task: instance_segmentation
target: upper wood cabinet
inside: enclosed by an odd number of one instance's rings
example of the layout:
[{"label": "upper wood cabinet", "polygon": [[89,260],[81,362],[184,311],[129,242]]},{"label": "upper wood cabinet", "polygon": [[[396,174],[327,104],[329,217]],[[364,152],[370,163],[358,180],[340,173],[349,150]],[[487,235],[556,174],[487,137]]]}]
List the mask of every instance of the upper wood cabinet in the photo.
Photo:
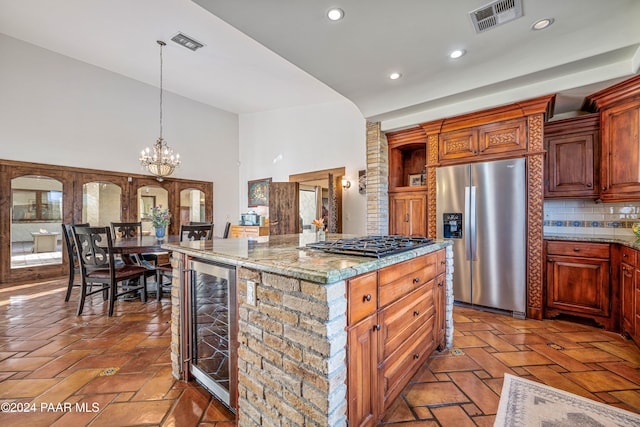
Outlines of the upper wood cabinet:
[{"label": "upper wood cabinet", "polygon": [[469,128],[440,133],[439,148],[439,158],[441,162],[479,156],[499,156],[505,154],[513,155],[518,152],[523,152],[527,151],[526,126],[526,119],[521,118],[491,123]]},{"label": "upper wood cabinet", "polygon": [[547,152],[545,162],[545,183],[544,194],[546,198],[568,197],[573,198],[597,198],[599,193],[599,114],[589,114],[576,117],[546,123],[544,127],[544,145]]},{"label": "upper wood cabinet", "polygon": [[422,179],[423,173],[426,167],[426,135],[419,129],[387,133],[389,164],[389,190],[395,190],[404,187],[422,187],[423,190],[426,184]]},{"label": "upper wood cabinet", "polygon": [[593,94],[586,98],[585,103],[587,107],[600,112],[601,140],[600,199],[605,202],[639,200],[640,196],[640,74],[632,78]]}]

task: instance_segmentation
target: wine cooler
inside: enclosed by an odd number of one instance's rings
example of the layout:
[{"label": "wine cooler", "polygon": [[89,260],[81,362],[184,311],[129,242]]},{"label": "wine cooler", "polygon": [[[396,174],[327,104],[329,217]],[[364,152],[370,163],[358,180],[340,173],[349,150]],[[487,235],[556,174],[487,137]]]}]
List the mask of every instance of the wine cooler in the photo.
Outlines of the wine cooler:
[{"label": "wine cooler", "polygon": [[186,326],[183,330],[187,352],[189,377],[195,379],[218,399],[227,405],[230,409],[235,410],[237,389],[237,324],[235,267],[231,266],[191,260],[188,265],[189,271],[184,301],[185,307],[184,318]]}]

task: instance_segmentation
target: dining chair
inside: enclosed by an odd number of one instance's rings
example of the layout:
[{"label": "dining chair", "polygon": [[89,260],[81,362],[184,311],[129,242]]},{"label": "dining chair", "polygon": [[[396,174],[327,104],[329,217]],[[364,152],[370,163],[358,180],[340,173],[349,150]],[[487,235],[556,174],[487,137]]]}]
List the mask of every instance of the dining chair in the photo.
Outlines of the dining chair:
[{"label": "dining chair", "polygon": [[[69,275],[67,291],[65,298],[65,302],[69,302],[73,287],[80,287],[80,284],[75,284],[75,275],[80,273],[80,269],[74,241],[72,227],[74,224],[62,224],[63,236],[68,257],[69,265]],[[74,225],[81,226],[89,226],[88,222]]]},{"label": "dining chair", "polygon": [[180,241],[191,240],[212,240],[213,234],[213,225],[214,224],[210,223],[206,225],[181,225],[180,230]]},{"label": "dining chair", "polygon": [[[142,222],[111,222],[111,230],[113,238],[132,238],[142,236]],[[143,253],[141,254],[132,254],[128,255],[135,264],[142,265],[148,269],[147,276],[149,277],[155,275],[155,268],[157,264],[157,254],[149,253]]]},{"label": "dining chair", "polygon": [[213,223],[211,222],[206,222],[208,221],[202,222],[195,221],[191,221],[190,220],[189,225],[213,225]]},{"label": "dining chair", "polygon": [[[95,227],[73,226],[72,229],[80,266],[80,271],[82,280],[80,297],[78,305],[77,316],[81,315],[84,307],[86,297],[99,292],[108,293],[108,316],[113,316],[115,302],[117,298],[123,295],[140,292],[142,303],[147,301],[146,278],[147,269],[143,266],[126,264],[116,268],[113,249],[113,242],[110,227]],[[136,278],[138,282],[136,286],[131,284]],[[100,285],[99,289],[93,290],[94,285]]]},{"label": "dining chair", "polygon": [[[212,240],[213,236],[213,223],[204,223],[206,224],[192,225],[194,224],[185,225],[181,225],[180,230],[180,241],[207,240]],[[162,300],[163,287],[171,285],[172,273],[172,267],[169,263],[162,265],[156,265],[155,272],[156,270],[157,296],[158,301]],[[166,284],[164,282],[164,278],[169,278],[170,282]]]},{"label": "dining chair", "polygon": [[230,222],[226,222],[224,231],[223,236],[224,239],[227,239],[229,236],[231,223]]}]

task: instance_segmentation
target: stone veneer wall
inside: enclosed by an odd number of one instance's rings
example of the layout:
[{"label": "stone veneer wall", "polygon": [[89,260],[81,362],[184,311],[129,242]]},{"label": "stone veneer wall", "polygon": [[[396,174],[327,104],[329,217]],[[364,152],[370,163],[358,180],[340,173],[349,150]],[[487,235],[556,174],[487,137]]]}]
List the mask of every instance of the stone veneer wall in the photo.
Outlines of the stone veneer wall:
[{"label": "stone veneer wall", "polygon": [[[238,389],[239,394],[237,420],[239,426],[344,426],[346,422],[346,350],[347,334],[345,330],[347,305],[345,281],[324,285],[239,267],[238,275],[239,310]],[[246,301],[247,279],[256,283],[256,305],[248,305]]]},{"label": "stone veneer wall", "polygon": [[366,192],[367,196],[367,235],[387,235],[389,226],[388,183],[388,145],[386,137],[380,128],[380,123],[367,122],[367,132],[366,136],[367,152]]}]

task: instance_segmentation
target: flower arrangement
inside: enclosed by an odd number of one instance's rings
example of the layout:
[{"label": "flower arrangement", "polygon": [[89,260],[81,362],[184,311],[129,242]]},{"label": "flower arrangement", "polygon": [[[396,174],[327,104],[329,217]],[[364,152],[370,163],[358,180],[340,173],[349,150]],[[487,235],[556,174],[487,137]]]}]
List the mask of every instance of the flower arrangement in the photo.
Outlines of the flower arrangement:
[{"label": "flower arrangement", "polygon": [[150,208],[150,216],[153,226],[157,228],[160,227],[166,227],[170,223],[171,215],[168,209],[162,209],[162,205],[161,205]]},{"label": "flower arrangement", "polygon": [[314,219],[313,221],[312,219],[312,224],[317,227],[320,228],[324,228],[324,223],[322,219]]}]

